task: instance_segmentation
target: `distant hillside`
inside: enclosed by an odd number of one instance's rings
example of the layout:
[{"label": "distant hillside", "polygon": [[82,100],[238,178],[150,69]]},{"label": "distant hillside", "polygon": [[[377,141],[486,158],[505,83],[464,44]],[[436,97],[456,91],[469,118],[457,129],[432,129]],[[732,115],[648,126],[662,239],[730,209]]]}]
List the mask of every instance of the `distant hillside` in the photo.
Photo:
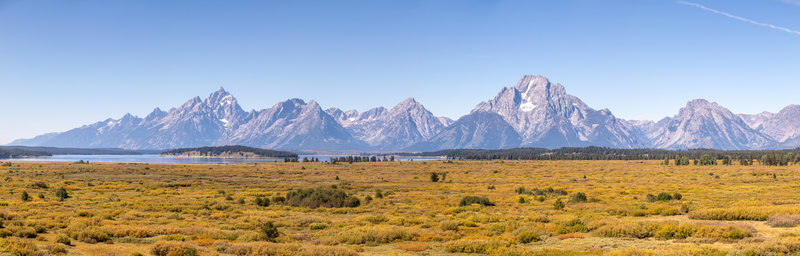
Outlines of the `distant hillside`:
[{"label": "distant hillside", "polygon": [[17,158],[35,157],[44,156],[51,156],[51,154],[46,152],[37,151],[33,151],[20,149],[4,148],[0,148],[0,159]]},{"label": "distant hillside", "polygon": [[150,150],[128,150],[116,148],[69,148],[47,147],[38,147],[16,146],[0,146],[0,149],[19,150],[45,152],[54,155],[131,155],[154,154],[160,153],[160,151]]},{"label": "distant hillside", "polygon": [[218,146],[216,147],[181,148],[165,151],[161,153],[161,156],[180,157],[204,157],[227,158],[296,158],[299,156],[294,153],[286,151],[280,151],[263,149],[244,146]]}]

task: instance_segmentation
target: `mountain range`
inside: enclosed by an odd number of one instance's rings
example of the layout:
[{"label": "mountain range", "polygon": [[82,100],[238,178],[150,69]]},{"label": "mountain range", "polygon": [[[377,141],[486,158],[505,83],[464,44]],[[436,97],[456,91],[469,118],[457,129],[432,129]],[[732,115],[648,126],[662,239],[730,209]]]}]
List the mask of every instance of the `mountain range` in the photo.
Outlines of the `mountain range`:
[{"label": "mountain range", "polygon": [[216,145],[239,145],[288,150],[425,151],[461,148],[494,149],[524,147],[540,147],[547,148],[597,146],[620,148],[652,148],[675,149],[706,148],[735,150],[793,148],[800,146],[800,105],[791,105],[776,113],[765,112],[753,115],[733,113],[719,104],[700,99],[690,101],[673,116],[658,121],[626,120],[616,117],[607,109],[595,110],[576,97],[566,93],[565,87],[542,76],[524,75],[514,86],[503,88],[494,98],[478,104],[470,113],[457,120],[436,116],[413,98],[406,99],[390,109],[379,107],[362,112],[329,108],[324,110],[315,100],[290,99],[261,110],[244,111],[233,95],[221,88],[204,99],[196,96],[178,107],[165,111],[157,108],[143,118],[127,114],[118,119],[108,119],[62,132],[44,134],[30,139],[15,140],[9,145],[87,148],[162,149]]}]

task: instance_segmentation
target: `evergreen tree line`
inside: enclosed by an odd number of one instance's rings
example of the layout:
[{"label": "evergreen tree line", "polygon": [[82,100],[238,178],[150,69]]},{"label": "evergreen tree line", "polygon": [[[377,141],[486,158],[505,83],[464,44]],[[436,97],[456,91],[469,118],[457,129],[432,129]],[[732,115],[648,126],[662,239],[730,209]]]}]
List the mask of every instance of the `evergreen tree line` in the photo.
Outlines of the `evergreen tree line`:
[{"label": "evergreen tree line", "polygon": [[178,155],[193,152],[198,152],[203,155],[219,155],[223,153],[252,153],[260,157],[291,158],[296,158],[299,156],[293,152],[272,150],[244,146],[234,145],[229,145],[227,146],[204,147],[192,148],[182,148],[169,150],[162,152],[162,154],[169,155]]},{"label": "evergreen tree line", "polygon": [[400,155],[425,156],[444,156],[451,159],[486,160],[665,160],[674,164],[677,158],[679,165],[715,165],[720,161],[725,165],[731,165],[737,163],[743,165],[751,165],[755,163],[766,165],[783,165],[800,163],[800,149],[772,150],[740,150],[732,151],[708,149],[675,150],[653,149],[622,149],[591,146],[582,148],[568,147],[556,149],[530,148],[501,149],[497,150],[471,149],[458,149]]},{"label": "evergreen tree line", "polygon": [[21,149],[7,148],[0,148],[0,159],[18,158],[31,157],[47,156],[51,156],[52,154],[45,152],[25,150]]},{"label": "evergreen tree line", "polygon": [[[756,163],[760,165],[771,166],[786,166],[792,164],[796,165],[800,163],[800,154],[790,152],[785,154],[777,153],[771,153],[760,155],[761,156],[755,155],[744,156],[736,155],[727,155],[717,158],[707,154],[692,160],[692,164],[701,166],[710,165],[717,165],[720,160],[722,165],[733,165],[738,162],[738,165],[748,166]],[[665,165],[669,165],[672,163],[677,166],[689,165],[689,157],[685,156],[675,156],[674,158],[666,157],[663,163]]]},{"label": "evergreen tree line", "polygon": [[352,156],[330,157],[329,162],[333,164],[340,163],[368,162],[392,162],[396,161],[395,156],[385,156],[379,157],[374,155],[372,156]]}]

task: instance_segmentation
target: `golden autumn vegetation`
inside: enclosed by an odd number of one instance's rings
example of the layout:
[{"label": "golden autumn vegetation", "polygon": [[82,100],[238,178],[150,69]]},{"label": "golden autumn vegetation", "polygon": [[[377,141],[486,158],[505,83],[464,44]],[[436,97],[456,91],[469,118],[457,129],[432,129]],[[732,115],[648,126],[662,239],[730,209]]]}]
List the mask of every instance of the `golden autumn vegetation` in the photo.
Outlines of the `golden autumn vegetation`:
[{"label": "golden autumn vegetation", "polygon": [[797,166],[664,166],[658,161],[421,161],[340,164],[312,163],[271,163],[214,165],[92,163],[88,164],[17,162],[0,166],[0,255],[449,255],[795,255],[800,253],[800,170]]}]

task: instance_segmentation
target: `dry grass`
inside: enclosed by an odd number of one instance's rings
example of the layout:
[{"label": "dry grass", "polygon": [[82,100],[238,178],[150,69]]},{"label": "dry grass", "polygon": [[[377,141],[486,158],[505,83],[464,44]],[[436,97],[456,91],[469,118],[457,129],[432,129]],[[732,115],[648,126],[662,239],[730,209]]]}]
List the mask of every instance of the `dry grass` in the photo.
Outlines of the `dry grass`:
[{"label": "dry grass", "polygon": [[[362,163],[331,165],[320,163],[271,163],[220,165],[144,164],[84,164],[15,162],[0,169],[0,255],[131,255],[135,253],[161,255],[348,255],[427,254],[431,255],[476,253],[494,255],[670,255],[775,255],[800,253],[799,229],[800,215],[800,171],[793,166],[662,166],[656,161],[435,161],[427,162]],[[334,187],[361,201],[359,207],[334,208],[297,206],[281,203],[279,198],[299,189]],[[274,223],[280,234],[272,243],[259,227],[268,220]],[[647,201],[646,194],[682,193],[681,200]],[[54,192],[63,186],[72,197],[60,202]],[[487,204],[460,203],[467,196],[489,200]],[[445,182],[430,182],[432,172],[448,174]],[[256,206],[255,198],[270,198],[270,206]],[[553,209],[557,199],[565,203],[564,209]],[[22,191],[31,195],[31,201],[21,201]],[[570,200],[580,192],[588,200]]]}]

